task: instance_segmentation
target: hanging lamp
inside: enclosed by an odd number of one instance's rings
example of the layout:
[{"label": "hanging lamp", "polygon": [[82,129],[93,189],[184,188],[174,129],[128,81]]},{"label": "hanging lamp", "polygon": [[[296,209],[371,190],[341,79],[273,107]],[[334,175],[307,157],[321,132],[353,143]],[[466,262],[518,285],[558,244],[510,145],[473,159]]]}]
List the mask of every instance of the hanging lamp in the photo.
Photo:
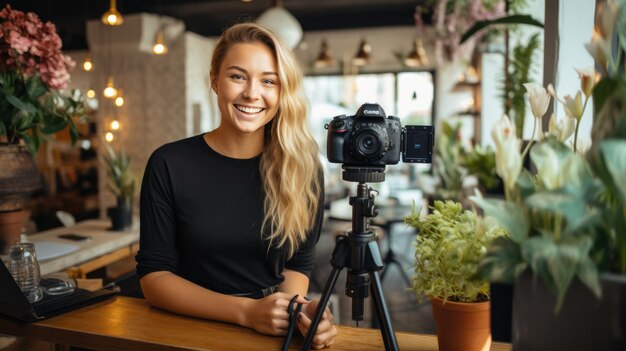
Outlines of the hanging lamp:
[{"label": "hanging lamp", "polygon": [[371,46],[367,43],[365,39],[362,39],[359,45],[359,48],[356,55],[355,56],[352,60],[352,64],[356,66],[363,66],[369,63],[371,50]]},{"label": "hanging lamp", "polygon": [[283,8],[281,0],[274,1],[274,6],[264,12],[257,18],[256,23],[270,30],[282,39],[290,48],[294,49],[302,39],[303,33],[302,27],[293,15]]},{"label": "hanging lamp", "polygon": [[105,25],[114,26],[118,26],[123,24],[124,20],[120,12],[117,10],[116,5],[116,0],[110,0],[110,6],[108,10],[103,14],[101,20]]}]

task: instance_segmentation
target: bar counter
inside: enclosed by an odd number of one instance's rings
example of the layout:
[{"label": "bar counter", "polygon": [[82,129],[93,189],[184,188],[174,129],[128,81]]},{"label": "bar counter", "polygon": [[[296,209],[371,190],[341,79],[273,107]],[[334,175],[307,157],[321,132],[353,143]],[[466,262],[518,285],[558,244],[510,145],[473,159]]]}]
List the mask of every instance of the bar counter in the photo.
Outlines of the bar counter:
[{"label": "bar counter", "polygon": [[[252,330],[234,325],[177,315],[151,307],[145,300],[118,296],[114,298],[55,317],[29,324],[19,324],[0,318],[0,333],[48,341],[63,345],[68,345],[97,350],[220,350],[228,351],[257,350],[262,351],[279,350],[284,338],[262,335]],[[334,344],[327,350],[352,350],[357,351],[384,350],[380,329],[358,328],[338,325],[339,334]],[[436,336],[402,332],[396,332],[399,348],[404,351],[433,351],[438,349]],[[510,344],[492,343],[492,351],[505,351],[511,349]],[[293,339],[290,350],[298,350],[303,338],[299,337]]]}]

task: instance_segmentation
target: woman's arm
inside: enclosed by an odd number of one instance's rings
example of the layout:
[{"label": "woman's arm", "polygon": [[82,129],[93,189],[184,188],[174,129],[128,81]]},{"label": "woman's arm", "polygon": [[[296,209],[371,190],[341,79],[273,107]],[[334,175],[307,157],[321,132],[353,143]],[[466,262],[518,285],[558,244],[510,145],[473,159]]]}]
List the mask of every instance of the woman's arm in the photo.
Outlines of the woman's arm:
[{"label": "woman's arm", "polygon": [[[141,278],[140,283],[146,300],[152,305],[159,308],[180,314],[207,319],[232,323],[253,329],[261,333],[271,335],[284,335],[288,326],[288,315],[286,311],[289,301],[293,295],[284,293],[276,293],[259,300],[222,294],[211,291],[167,271],[160,271],[150,273]],[[307,303],[302,297],[298,302]]]},{"label": "woman's arm", "polygon": [[284,269],[283,272],[284,281],[278,286],[278,291],[288,293],[292,295],[297,294],[301,296],[306,296],[308,291],[309,283],[309,278],[305,274],[295,271],[287,269]]}]

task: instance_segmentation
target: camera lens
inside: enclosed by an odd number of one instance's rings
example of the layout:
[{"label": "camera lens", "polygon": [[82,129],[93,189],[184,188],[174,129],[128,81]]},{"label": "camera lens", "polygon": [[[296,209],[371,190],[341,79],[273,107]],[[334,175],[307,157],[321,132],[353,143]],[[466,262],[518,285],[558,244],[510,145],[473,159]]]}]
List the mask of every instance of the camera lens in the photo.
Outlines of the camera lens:
[{"label": "camera lens", "polygon": [[352,139],[353,145],[352,146],[353,156],[356,158],[365,161],[374,161],[378,160],[384,156],[386,150],[382,135],[374,128],[365,128],[354,134]]}]

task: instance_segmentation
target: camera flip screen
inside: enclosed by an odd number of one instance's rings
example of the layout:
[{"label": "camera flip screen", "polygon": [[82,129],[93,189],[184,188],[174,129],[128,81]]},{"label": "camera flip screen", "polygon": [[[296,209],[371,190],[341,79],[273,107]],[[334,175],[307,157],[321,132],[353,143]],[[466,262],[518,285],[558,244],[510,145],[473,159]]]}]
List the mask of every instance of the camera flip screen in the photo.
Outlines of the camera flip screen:
[{"label": "camera flip screen", "polygon": [[432,155],[434,143],[434,126],[414,126],[408,125],[404,127],[407,129],[404,138],[404,152],[402,156],[403,162],[414,163],[432,163]]}]

